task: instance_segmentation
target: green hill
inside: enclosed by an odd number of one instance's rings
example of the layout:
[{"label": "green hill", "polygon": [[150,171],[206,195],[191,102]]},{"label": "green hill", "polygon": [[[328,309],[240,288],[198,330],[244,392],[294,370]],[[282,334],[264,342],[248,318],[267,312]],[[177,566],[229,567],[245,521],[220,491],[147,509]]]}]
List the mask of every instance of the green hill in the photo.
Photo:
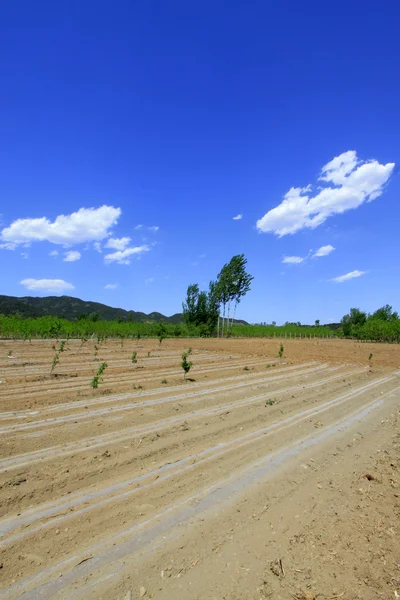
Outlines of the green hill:
[{"label": "green hill", "polygon": [[[111,307],[97,302],[87,301],[68,296],[58,296],[36,297],[31,296],[17,297],[0,295],[0,314],[9,315],[19,314],[24,317],[58,316],[73,321],[77,320],[83,316],[97,313],[99,319],[110,321],[114,320],[157,323],[166,323],[177,324],[183,322],[183,317],[181,312],[168,317],[158,312],[153,312],[148,314],[131,310],[129,311],[119,308]],[[235,323],[248,324],[244,321],[236,320]]]}]

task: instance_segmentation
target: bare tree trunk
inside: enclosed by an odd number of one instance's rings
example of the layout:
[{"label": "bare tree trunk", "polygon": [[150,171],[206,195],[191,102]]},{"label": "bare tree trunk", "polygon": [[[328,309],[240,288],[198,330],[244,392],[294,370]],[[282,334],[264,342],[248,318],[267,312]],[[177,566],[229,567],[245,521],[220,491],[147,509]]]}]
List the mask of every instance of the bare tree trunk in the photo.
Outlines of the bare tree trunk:
[{"label": "bare tree trunk", "polygon": [[232,322],[232,326],[235,319],[237,305],[237,301],[236,300],[234,307]]},{"label": "bare tree trunk", "polygon": [[227,335],[229,335],[230,323],[230,302],[231,302],[229,298],[228,303],[228,320],[227,331]]}]

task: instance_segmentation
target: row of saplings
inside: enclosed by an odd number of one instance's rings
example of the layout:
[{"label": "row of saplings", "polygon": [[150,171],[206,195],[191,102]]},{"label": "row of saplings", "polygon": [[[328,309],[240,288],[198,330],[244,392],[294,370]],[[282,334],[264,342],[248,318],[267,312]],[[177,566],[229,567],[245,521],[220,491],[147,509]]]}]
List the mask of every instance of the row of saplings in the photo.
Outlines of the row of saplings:
[{"label": "row of saplings", "polygon": [[[183,352],[181,356],[181,366],[184,372],[184,379],[185,379],[193,364],[192,362],[187,360],[189,356],[192,352],[192,348],[190,348]],[[108,366],[106,362],[102,362],[99,366],[98,370],[96,374],[91,381],[91,386],[94,388],[98,388],[99,383],[103,381],[102,376],[107,366]],[[137,364],[137,353],[133,351],[132,358],[132,362]],[[166,379],[162,381],[166,383]]]},{"label": "row of saplings", "polygon": [[[98,388],[99,384],[103,381],[103,375],[105,370],[108,366],[106,362],[102,362],[99,366],[97,371],[90,382],[91,388]],[[184,372],[184,380],[193,365],[193,363],[187,359],[192,353],[192,348],[190,348],[181,354],[181,366]],[[64,350],[66,342],[61,340],[59,347],[52,346],[55,353],[52,362],[50,373],[52,374],[59,361],[60,355]],[[133,364],[137,364],[137,352],[133,351],[131,359]],[[95,344],[94,349],[94,355],[97,356],[98,347]],[[150,352],[148,352],[148,357],[150,357]],[[163,337],[160,341],[160,346],[162,341]]]}]

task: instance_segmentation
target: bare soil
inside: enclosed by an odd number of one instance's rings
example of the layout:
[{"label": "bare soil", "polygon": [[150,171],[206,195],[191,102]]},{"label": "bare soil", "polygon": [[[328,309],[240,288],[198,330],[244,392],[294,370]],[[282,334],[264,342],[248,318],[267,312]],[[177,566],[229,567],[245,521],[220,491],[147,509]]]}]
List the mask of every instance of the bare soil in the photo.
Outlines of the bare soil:
[{"label": "bare soil", "polygon": [[[400,592],[399,497],[400,347],[396,345],[364,344],[339,340],[234,340],[164,340],[161,346],[155,340],[96,343],[69,340],[52,374],[53,341],[0,341],[0,564],[1,598],[115,599],[283,599],[395,599]],[[193,366],[186,380],[180,365],[180,354],[191,345]],[[93,390],[89,383],[102,361],[108,364],[98,389]],[[277,358],[280,342],[285,346],[283,358]],[[137,364],[131,363],[132,352],[137,351]]]}]

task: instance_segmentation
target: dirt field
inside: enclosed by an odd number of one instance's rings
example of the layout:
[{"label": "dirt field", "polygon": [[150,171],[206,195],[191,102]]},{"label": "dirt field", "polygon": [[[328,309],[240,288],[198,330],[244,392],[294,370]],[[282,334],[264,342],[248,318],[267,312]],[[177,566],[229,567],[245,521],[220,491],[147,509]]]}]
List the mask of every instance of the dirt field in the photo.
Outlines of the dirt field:
[{"label": "dirt field", "polygon": [[[0,599],[117,599],[238,600],[395,599],[400,597],[400,554],[399,531],[400,499],[400,346],[327,340],[284,340],[284,357],[277,358],[280,340],[164,340],[160,348],[157,341],[94,342],[68,341],[52,376],[53,341],[20,342],[0,341],[0,542]],[[184,382],[179,356],[191,344],[193,368]],[[107,361],[104,380],[96,391],[89,384],[100,362]],[[132,352],[137,351],[137,364],[131,362]]]}]

